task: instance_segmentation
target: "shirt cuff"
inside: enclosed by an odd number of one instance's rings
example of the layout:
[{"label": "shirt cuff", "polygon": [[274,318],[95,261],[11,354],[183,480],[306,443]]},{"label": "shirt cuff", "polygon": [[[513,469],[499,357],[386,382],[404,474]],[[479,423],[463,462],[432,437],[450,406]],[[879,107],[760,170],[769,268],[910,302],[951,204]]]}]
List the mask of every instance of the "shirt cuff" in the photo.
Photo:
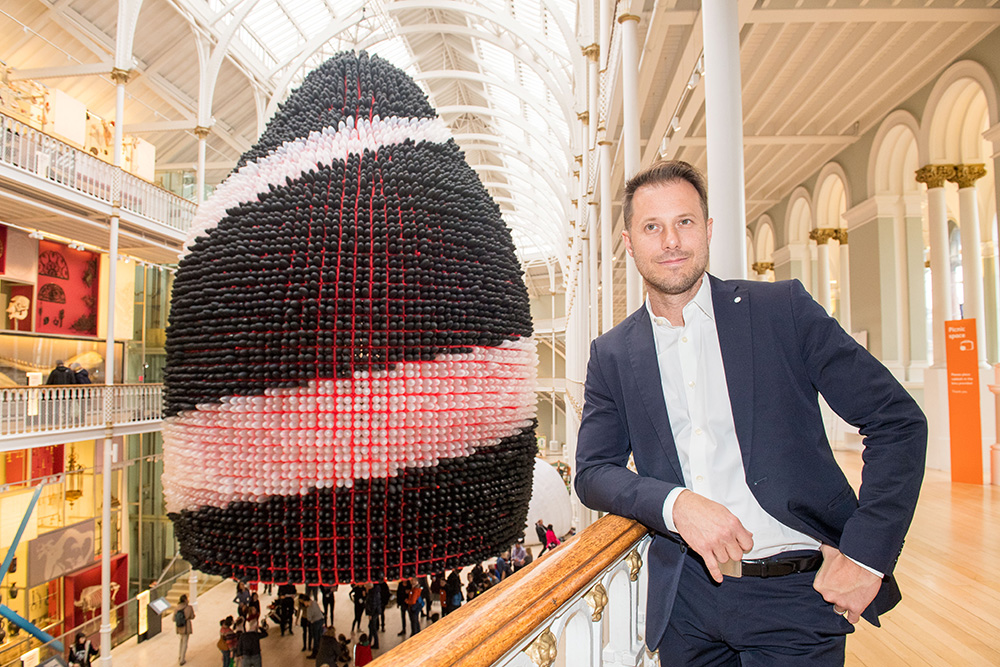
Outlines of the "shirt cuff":
[{"label": "shirt cuff", "polygon": [[685,491],[687,487],[679,486],[669,492],[664,501],[662,512],[664,523],[668,530],[672,532],[678,532],[674,523],[672,515],[673,508],[677,498],[681,492]]},{"label": "shirt cuff", "polygon": [[858,561],[851,557],[844,554],[847,558],[859,566],[883,580],[884,574]]}]

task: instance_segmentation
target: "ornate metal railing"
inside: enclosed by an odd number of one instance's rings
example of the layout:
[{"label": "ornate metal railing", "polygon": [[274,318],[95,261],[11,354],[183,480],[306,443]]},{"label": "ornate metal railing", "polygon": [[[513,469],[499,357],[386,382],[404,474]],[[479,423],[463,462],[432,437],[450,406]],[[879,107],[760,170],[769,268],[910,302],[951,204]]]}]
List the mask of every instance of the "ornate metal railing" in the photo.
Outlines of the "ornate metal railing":
[{"label": "ornate metal railing", "polygon": [[187,231],[197,208],[196,204],[135,176],[9,116],[0,113],[0,162],[30,173],[72,190],[89,196],[109,205],[113,203],[112,183],[116,172],[121,172],[122,180],[121,205],[122,209],[181,231]]},{"label": "ornate metal railing", "polygon": [[644,648],[646,572],[644,563],[650,539],[645,528],[633,521],[609,514],[524,569],[375,660],[372,666],[417,665],[424,667],[547,667],[558,664],[574,667],[618,666],[653,667],[657,659]]},{"label": "ornate metal railing", "polygon": [[98,385],[83,385],[19,387],[0,388],[0,438],[98,428],[106,426],[104,410],[105,396],[110,393],[112,425],[158,422],[162,417],[162,384],[125,384],[112,386]]}]

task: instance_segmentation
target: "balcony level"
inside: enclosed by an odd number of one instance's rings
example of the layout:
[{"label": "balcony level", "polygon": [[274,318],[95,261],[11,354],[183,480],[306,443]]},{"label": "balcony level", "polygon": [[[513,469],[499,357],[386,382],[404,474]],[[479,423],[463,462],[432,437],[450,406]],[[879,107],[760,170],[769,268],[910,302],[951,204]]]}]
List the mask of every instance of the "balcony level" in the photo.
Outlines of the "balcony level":
[{"label": "balcony level", "polygon": [[162,419],[162,384],[138,384],[62,386],[8,387],[0,389],[0,452],[60,444],[67,442],[160,431]]},{"label": "balcony level", "polygon": [[3,212],[3,222],[31,229],[36,229],[101,248],[109,246],[109,222],[114,211],[115,181],[120,183],[119,251],[155,263],[172,263],[176,260],[198,205],[155,185],[4,114],[0,114],[0,208]]}]

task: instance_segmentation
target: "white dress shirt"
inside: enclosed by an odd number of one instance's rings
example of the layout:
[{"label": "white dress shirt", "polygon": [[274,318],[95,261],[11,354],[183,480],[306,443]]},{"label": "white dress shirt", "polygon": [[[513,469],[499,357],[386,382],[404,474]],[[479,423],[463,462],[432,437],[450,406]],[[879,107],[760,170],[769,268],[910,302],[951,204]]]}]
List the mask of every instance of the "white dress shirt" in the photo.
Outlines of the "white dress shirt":
[{"label": "white dress shirt", "polygon": [[[654,315],[648,297],[645,305],[650,315],[663,394],[686,488],[727,507],[753,535],[753,549],[745,555],[745,559],[763,558],[787,551],[819,549],[818,541],[779,522],[761,507],[747,485],[739,444],[737,439],[714,314],[710,284],[706,274],[694,299],[683,308],[684,325],[675,327],[665,318]],[[676,488],[668,495],[663,506],[663,520],[670,530],[676,531],[672,513],[674,502],[684,488]]]}]

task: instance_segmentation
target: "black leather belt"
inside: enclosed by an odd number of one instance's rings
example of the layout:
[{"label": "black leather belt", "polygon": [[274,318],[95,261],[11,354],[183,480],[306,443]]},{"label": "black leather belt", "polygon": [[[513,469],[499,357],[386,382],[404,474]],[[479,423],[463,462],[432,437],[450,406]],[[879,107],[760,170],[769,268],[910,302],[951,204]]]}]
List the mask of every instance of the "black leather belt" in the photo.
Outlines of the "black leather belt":
[{"label": "black leather belt", "polygon": [[795,556],[776,555],[768,558],[750,560],[743,560],[741,564],[741,572],[742,576],[758,577],[762,578],[786,576],[791,574],[815,571],[819,569],[823,559],[819,552]]}]

